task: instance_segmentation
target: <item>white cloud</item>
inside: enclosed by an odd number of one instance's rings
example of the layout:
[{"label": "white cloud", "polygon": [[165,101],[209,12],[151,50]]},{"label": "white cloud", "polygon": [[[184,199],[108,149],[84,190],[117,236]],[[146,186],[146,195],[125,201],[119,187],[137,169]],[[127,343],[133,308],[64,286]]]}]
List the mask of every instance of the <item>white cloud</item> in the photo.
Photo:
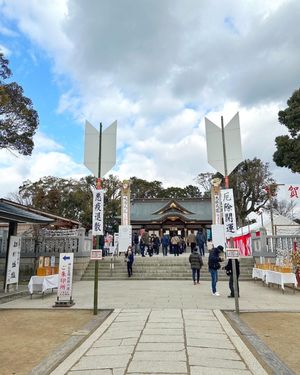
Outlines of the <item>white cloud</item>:
[{"label": "white cloud", "polygon": [[28,180],[35,181],[45,176],[52,176],[64,178],[71,178],[69,177],[79,178],[87,174],[88,174],[86,168],[82,165],[74,162],[69,155],[62,152],[63,148],[53,140],[46,137],[45,135],[38,133],[34,138],[36,147],[30,157],[23,156],[16,153],[12,153],[6,150],[0,150],[0,187],[1,197],[6,197],[9,193],[18,191],[19,186],[21,186],[23,181]]},{"label": "white cloud", "polygon": [[[46,0],[42,2],[33,0],[23,3],[16,0],[0,3],[1,12],[5,17],[16,21],[20,32],[24,33],[36,45],[45,50],[54,62],[56,73],[63,74],[72,79],[72,86],[61,96],[57,114],[71,113],[75,120],[82,123],[87,119],[96,126],[101,120],[105,126],[118,119],[118,163],[114,171],[124,178],[135,175],[142,178],[160,180],[169,185],[185,185],[192,182],[196,174],[213,169],[207,164],[204,124],[204,115],[219,125],[222,114],[227,124],[236,112],[240,112],[243,151],[245,158],[259,157],[265,162],[269,162],[275,177],[281,182],[294,182],[297,177],[286,169],[275,167],[272,161],[275,137],[286,132],[285,128],[278,124],[277,115],[279,109],[285,108],[287,99],[299,85],[300,52],[298,45],[300,34],[298,23],[300,12],[300,4],[298,0],[205,1],[191,0],[184,2],[179,0],[149,1],[129,0],[121,2],[114,0],[90,0],[88,5],[82,0]],[[23,168],[32,176],[39,176],[43,171],[43,165],[48,161],[45,173],[71,173],[81,167],[72,161],[57,144],[41,138],[36,149],[40,161],[32,155],[33,168],[28,164]],[[58,169],[60,163],[65,166]]]},{"label": "white cloud", "polygon": [[11,50],[5,46],[1,44],[0,45],[0,53],[2,53],[6,58],[11,54]]}]

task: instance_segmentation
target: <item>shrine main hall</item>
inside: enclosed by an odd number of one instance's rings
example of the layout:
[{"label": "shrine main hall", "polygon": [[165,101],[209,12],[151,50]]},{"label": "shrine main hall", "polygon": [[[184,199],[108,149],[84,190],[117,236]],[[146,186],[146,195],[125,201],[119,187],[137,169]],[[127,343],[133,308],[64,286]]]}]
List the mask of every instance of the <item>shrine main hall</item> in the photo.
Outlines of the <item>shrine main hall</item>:
[{"label": "shrine main hall", "polygon": [[208,239],[211,237],[212,211],[211,202],[210,198],[180,198],[176,199],[158,198],[148,199],[134,199],[131,201],[130,214],[131,223],[133,232],[138,232],[141,228],[160,235],[164,232],[168,233],[176,231],[180,235],[187,236],[192,230],[197,231],[202,228],[206,231]]}]

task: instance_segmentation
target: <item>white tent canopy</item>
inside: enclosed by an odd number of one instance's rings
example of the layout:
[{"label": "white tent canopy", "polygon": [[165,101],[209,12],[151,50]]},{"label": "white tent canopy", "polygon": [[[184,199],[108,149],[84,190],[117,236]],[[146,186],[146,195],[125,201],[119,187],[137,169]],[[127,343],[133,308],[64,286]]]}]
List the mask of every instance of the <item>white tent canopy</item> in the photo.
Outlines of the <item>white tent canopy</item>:
[{"label": "white tent canopy", "polygon": [[[300,225],[294,221],[288,218],[278,214],[274,214],[273,219],[274,231],[275,235],[293,235],[300,234]],[[236,236],[249,233],[252,230],[258,231],[262,226],[260,222],[257,222],[241,228],[239,228],[236,233]],[[272,229],[271,222],[270,218],[266,218],[264,225],[263,225],[267,232],[267,235],[272,235]]]}]

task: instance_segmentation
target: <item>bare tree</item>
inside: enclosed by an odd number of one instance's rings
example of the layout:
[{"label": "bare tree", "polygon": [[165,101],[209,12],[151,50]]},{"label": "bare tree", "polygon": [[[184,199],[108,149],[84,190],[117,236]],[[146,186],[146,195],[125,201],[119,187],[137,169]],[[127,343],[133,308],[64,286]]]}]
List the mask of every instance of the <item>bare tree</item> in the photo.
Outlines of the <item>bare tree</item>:
[{"label": "bare tree", "polygon": [[[272,207],[274,213],[279,214],[292,220],[294,220],[295,216],[295,211],[296,203],[295,201],[279,200],[275,198],[274,200],[273,198],[273,203]],[[270,204],[269,204],[265,207],[265,211],[270,212]]]}]

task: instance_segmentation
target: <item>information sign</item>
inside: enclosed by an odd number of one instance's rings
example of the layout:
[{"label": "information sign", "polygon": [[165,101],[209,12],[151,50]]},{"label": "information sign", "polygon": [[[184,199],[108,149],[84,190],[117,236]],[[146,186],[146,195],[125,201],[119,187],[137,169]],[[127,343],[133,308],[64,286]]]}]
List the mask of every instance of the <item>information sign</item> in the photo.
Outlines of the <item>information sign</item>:
[{"label": "information sign", "polygon": [[240,252],[239,248],[227,248],[226,251],[226,255],[227,259],[239,259],[240,253]]},{"label": "information sign", "polygon": [[102,250],[100,249],[92,249],[90,255],[90,260],[101,260],[102,258]]},{"label": "information sign", "polygon": [[225,231],[225,237],[228,238],[232,238],[236,231],[236,219],[234,203],[233,189],[224,189],[222,190],[221,191],[221,196],[223,212],[223,216]]},{"label": "information sign", "polygon": [[19,273],[20,256],[21,248],[21,237],[17,236],[11,236],[10,239],[9,248],[8,261],[7,268],[6,281],[6,285],[16,283],[18,283]]},{"label": "information sign", "polygon": [[59,280],[57,296],[60,302],[61,301],[68,301],[72,299],[72,289],[73,267],[73,262],[74,254],[72,253],[61,253],[60,255],[59,268]]},{"label": "information sign", "polygon": [[95,235],[103,235],[103,222],[104,202],[104,191],[102,190],[94,190],[93,193],[93,208],[92,229],[92,234]]}]

